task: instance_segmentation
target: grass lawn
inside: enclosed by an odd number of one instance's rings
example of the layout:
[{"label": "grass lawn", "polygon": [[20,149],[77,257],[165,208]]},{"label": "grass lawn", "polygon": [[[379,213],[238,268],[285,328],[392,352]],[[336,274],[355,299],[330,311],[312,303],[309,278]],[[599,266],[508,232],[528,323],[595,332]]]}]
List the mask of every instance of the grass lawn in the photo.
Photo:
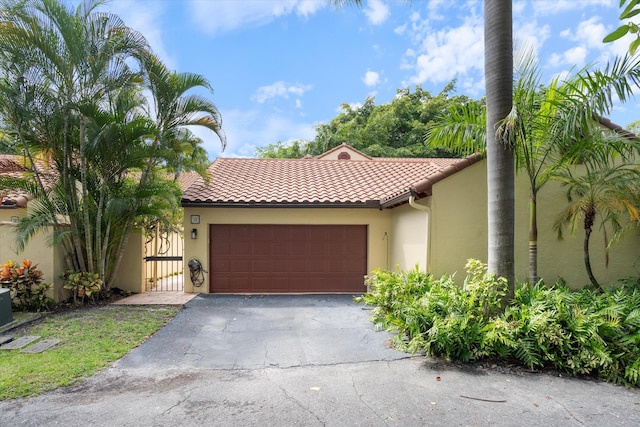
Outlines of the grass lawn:
[{"label": "grass lawn", "polygon": [[42,392],[71,384],[81,379],[92,375],[141,344],[177,314],[181,308],[174,306],[113,306],[109,305],[81,309],[51,314],[32,324],[14,329],[2,334],[15,336],[36,335],[43,339],[54,338],[62,340],[58,345],[40,354],[26,354],[16,350],[0,350],[0,400],[37,395]]}]

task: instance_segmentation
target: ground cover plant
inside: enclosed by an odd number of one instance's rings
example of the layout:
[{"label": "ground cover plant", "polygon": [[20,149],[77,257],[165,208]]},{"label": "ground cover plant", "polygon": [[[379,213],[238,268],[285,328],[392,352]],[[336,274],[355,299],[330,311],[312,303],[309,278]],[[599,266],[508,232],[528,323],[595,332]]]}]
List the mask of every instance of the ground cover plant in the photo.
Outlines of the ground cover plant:
[{"label": "ground cover plant", "polygon": [[478,261],[470,260],[467,265],[468,274],[463,287],[457,286],[451,275],[439,279],[415,269],[407,272],[376,271],[367,278],[369,293],[355,300],[373,305],[372,320],[376,325],[398,333],[394,338],[394,343],[400,350],[412,352],[423,351],[428,355],[463,361],[500,360],[519,363],[531,369],[557,369],[575,375],[591,375],[619,384],[630,386],[640,386],[640,287],[636,281],[630,281],[622,286],[601,291],[592,289],[572,290],[562,284],[547,287],[541,282],[534,285],[524,284],[517,287],[512,301],[503,309],[501,301],[506,292],[506,280],[486,273],[486,266]]},{"label": "ground cover plant", "polygon": [[3,350],[0,354],[0,400],[37,395],[45,391],[72,384],[81,379],[92,375],[112,362],[120,358],[134,348],[141,344],[177,314],[179,307],[171,306],[96,306],[92,307],[49,314],[40,321],[2,334],[20,336],[35,335],[45,339],[53,338],[62,340],[58,345],[40,354],[24,354],[17,350]]}]

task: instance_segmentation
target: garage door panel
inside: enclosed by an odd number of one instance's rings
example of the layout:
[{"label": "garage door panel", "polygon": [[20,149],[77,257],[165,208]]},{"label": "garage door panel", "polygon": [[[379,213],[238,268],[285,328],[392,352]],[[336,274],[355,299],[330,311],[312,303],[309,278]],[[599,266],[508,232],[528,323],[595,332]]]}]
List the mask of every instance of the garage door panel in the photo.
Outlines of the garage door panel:
[{"label": "garage door panel", "polygon": [[306,260],[300,261],[296,260],[292,260],[290,263],[292,273],[305,273],[308,269]]},{"label": "garage door panel", "polygon": [[274,260],[271,262],[266,262],[267,265],[270,266],[271,270],[274,274],[275,275],[285,273],[289,273],[291,270],[291,262],[287,260]]},{"label": "garage door panel", "polygon": [[214,271],[228,273],[232,272],[229,260],[223,259],[219,259],[212,262],[211,266]]},{"label": "garage door panel", "polygon": [[276,266],[270,262],[269,261],[259,260],[253,260],[252,263],[252,269],[251,271],[255,273],[271,273],[271,271],[275,271]]},{"label": "garage door panel", "polygon": [[291,257],[294,253],[292,250],[291,245],[287,242],[279,242],[275,241],[271,243],[271,253],[267,257],[274,259],[287,259]]},{"label": "garage door panel", "polygon": [[313,243],[308,243],[304,246],[306,246],[306,252],[308,257],[317,258],[323,258],[329,255],[330,252],[327,247],[326,243],[322,242],[318,243],[317,241]]},{"label": "garage door panel", "polygon": [[210,225],[210,264],[212,268],[210,275],[210,291],[232,293],[341,292],[365,292],[364,278],[367,266],[367,226],[348,225]]},{"label": "garage door panel", "polygon": [[249,274],[253,270],[249,267],[251,266],[251,262],[249,260],[245,259],[235,259],[230,262],[231,268],[231,273],[240,274]]},{"label": "garage door panel", "polygon": [[226,252],[234,257],[242,257],[249,258],[252,254],[252,242],[248,241],[241,241],[233,242],[231,241],[226,245],[228,249]]},{"label": "garage door panel", "polygon": [[314,273],[330,273],[326,260],[322,259],[313,259],[308,262],[308,272],[313,274]]},{"label": "garage door panel", "polygon": [[272,252],[273,251],[271,242],[265,241],[255,241],[253,245],[253,254],[251,254],[255,257],[269,257]]}]

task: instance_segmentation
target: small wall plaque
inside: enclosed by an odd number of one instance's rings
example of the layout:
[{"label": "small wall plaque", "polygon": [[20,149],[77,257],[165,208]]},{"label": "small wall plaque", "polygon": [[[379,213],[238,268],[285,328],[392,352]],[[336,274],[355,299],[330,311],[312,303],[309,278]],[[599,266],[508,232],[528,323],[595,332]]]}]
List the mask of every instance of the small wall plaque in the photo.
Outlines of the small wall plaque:
[{"label": "small wall plaque", "polygon": [[199,224],[200,222],[200,215],[191,215],[190,220],[191,220],[191,224]]}]

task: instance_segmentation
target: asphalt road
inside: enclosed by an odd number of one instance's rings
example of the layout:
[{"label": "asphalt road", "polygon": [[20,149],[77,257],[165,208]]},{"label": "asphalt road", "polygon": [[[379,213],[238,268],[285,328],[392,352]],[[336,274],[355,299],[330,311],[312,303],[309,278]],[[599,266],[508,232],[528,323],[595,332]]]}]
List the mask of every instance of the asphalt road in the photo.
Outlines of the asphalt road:
[{"label": "asphalt road", "polygon": [[544,425],[549,426],[583,426],[640,425],[640,391],[596,381],[561,377],[545,374],[507,373],[475,366],[460,366],[419,356],[413,357],[389,348],[387,332],[374,331],[368,320],[368,311],[352,303],[350,296],[316,296],[253,297],[231,296],[200,296],[189,302],[177,317],[148,341],[109,368],[82,382],[32,398],[0,402],[0,426],[36,426],[53,425],[76,426],[295,426],[490,426]]}]

